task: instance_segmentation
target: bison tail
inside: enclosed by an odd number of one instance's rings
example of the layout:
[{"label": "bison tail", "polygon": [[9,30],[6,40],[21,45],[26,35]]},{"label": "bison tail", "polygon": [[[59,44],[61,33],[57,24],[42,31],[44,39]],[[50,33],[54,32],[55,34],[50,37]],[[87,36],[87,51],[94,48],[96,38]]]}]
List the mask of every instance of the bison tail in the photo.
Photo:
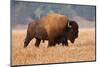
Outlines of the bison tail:
[{"label": "bison tail", "polygon": [[29,42],[33,39],[33,36],[31,36],[30,31],[30,23],[28,26],[26,37],[24,43],[24,48],[28,46]]}]

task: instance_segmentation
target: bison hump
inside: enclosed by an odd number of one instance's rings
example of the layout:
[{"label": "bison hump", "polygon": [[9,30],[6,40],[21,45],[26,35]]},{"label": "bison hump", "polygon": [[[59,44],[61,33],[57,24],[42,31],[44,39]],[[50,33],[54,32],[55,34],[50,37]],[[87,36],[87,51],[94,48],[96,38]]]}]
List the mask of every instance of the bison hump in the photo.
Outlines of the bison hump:
[{"label": "bison hump", "polygon": [[58,14],[51,14],[47,16],[42,18],[43,19],[41,19],[43,23],[41,23],[45,26],[44,27],[46,30],[48,34],[49,38],[53,38],[57,36],[61,33],[62,33],[62,32],[65,28],[67,26],[67,22],[68,18],[66,16]]}]

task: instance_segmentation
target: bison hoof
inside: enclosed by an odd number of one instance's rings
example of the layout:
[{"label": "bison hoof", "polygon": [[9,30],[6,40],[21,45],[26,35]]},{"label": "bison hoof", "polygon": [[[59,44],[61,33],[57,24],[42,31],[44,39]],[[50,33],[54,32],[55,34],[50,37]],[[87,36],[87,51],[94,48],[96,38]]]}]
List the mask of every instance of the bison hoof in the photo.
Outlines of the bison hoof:
[{"label": "bison hoof", "polygon": [[24,48],[28,47],[26,46],[28,45],[24,45]]},{"label": "bison hoof", "polygon": [[48,46],[48,48],[52,46],[48,45],[47,48]]},{"label": "bison hoof", "polygon": [[39,46],[35,45],[35,47],[39,48]]},{"label": "bison hoof", "polygon": [[55,45],[49,45],[46,47],[50,48],[48,47],[53,47]]},{"label": "bison hoof", "polygon": [[24,46],[25,49],[27,46]]},{"label": "bison hoof", "polygon": [[69,46],[67,44],[63,44],[63,46]]}]

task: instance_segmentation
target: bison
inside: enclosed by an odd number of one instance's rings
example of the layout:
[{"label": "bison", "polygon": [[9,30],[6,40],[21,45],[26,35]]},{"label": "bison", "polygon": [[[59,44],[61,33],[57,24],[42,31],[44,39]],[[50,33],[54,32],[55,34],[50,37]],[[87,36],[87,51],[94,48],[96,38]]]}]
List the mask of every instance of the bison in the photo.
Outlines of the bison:
[{"label": "bison", "polygon": [[[68,39],[73,43],[78,34],[79,33],[76,33],[78,29],[78,24],[74,21],[67,22],[69,21],[67,17],[63,15],[56,14],[52,14],[50,15],[49,15],[45,17],[42,18],[42,19],[34,21],[31,23],[29,23],[27,31],[27,33],[24,44],[24,47],[28,47],[27,46],[32,39],[35,38],[36,38],[36,41],[35,46],[38,47],[39,47],[39,45],[42,39],[43,40],[48,40],[49,41],[48,48],[50,46],[54,46],[57,42],[59,44],[60,43],[64,44],[68,44],[67,39]],[[68,27],[71,26],[71,28]]]}]

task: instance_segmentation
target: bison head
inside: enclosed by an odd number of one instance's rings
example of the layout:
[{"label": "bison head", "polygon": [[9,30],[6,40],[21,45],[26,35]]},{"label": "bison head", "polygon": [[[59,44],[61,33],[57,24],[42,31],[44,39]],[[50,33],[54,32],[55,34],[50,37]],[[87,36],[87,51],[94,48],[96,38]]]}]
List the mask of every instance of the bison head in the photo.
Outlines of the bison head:
[{"label": "bison head", "polygon": [[67,34],[68,40],[70,40],[73,44],[75,40],[77,37],[78,39],[78,31],[79,33],[78,29],[79,27],[77,23],[75,22],[77,21],[73,21],[69,20],[69,26],[67,28],[68,33]]}]

